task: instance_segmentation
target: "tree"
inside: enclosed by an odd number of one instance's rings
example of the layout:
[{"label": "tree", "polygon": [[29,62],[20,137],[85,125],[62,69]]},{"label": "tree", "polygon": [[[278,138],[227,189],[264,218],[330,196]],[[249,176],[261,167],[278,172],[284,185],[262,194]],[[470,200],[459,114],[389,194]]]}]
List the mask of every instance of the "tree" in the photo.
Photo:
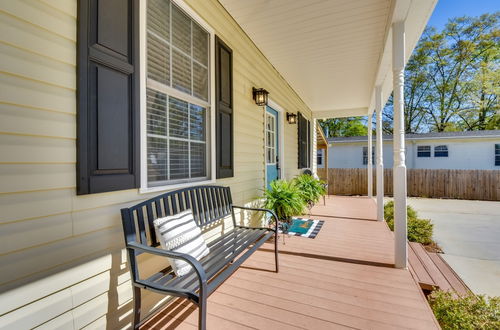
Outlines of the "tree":
[{"label": "tree", "polygon": [[336,118],[319,121],[324,132],[329,132],[327,137],[355,136],[367,136],[367,127],[363,122],[362,117],[349,117],[345,118]]},{"label": "tree", "polygon": [[[491,14],[485,14],[478,17],[462,17],[451,19],[442,31],[438,32],[432,27],[427,28],[424,32],[405,68],[405,131],[409,134],[426,130],[438,131],[488,129],[492,127],[498,127],[500,72],[500,43],[499,12]],[[392,131],[392,95],[384,109],[384,132]]]},{"label": "tree", "polygon": [[[468,108],[460,115],[465,129],[470,130],[478,129],[483,130],[492,127],[499,127],[495,124],[498,119],[500,87],[500,30],[498,27],[490,30],[489,33],[484,33],[476,48],[476,52],[478,56],[474,66],[474,70],[471,81],[464,82],[468,85],[469,93]],[[487,17],[488,20],[496,20],[498,24],[498,13],[496,17]]]},{"label": "tree", "polygon": [[460,119],[464,120],[464,113],[470,109],[470,97],[475,84],[471,82],[481,66],[482,59],[490,58],[488,54],[498,46],[498,40],[490,40],[498,28],[498,13],[496,14],[486,14],[476,18],[462,17],[451,19],[441,33],[427,34],[424,38],[422,46],[428,48],[429,54],[428,76],[431,87],[427,96],[427,113],[432,127],[437,131],[444,131],[451,126],[460,126]]}]

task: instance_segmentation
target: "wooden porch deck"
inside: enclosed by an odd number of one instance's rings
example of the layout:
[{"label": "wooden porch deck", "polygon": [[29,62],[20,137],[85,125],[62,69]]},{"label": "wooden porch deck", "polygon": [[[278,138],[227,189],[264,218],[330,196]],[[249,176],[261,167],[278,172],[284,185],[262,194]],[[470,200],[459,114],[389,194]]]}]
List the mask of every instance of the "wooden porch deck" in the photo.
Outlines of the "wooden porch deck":
[{"label": "wooden porch deck", "polygon": [[[419,287],[408,270],[393,269],[393,236],[384,223],[374,221],[376,207],[373,200],[361,197],[345,197],[329,196],[323,206],[321,201],[313,210],[311,218],[325,220],[325,224],[316,238],[286,237],[286,245],[280,244],[280,274],[273,273],[272,243],[259,250],[208,299],[208,313],[207,328],[212,329],[241,329],[245,328],[262,329],[333,329],[342,328],[375,329],[407,328],[422,329],[434,329],[439,327]],[[197,324],[197,310],[195,306],[179,298],[146,323],[141,329],[194,329]]]}]

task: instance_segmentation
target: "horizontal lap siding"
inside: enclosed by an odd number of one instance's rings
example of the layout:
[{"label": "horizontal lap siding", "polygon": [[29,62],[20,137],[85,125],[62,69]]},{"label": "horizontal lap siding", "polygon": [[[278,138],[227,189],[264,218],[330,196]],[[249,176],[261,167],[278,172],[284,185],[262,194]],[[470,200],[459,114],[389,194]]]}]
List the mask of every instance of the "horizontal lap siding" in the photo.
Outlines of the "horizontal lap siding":
[{"label": "horizontal lap siding", "polygon": [[[2,268],[0,275],[0,328],[27,328],[39,326],[43,329],[95,327],[123,328],[130,320],[132,306],[130,281],[123,241],[119,209],[157,194],[138,194],[137,189],[76,197],[75,185],[76,143],[76,0],[46,0],[34,1],[20,0],[0,2],[0,264]],[[251,94],[252,87],[263,87],[270,91],[272,99],[288,111],[311,115],[309,110],[216,0],[206,1],[188,1],[195,11],[209,23],[234,52],[235,142],[234,158],[235,176],[216,183],[231,186],[235,204],[247,204],[261,196],[264,183],[264,158],[263,109],[254,104]],[[289,178],[297,174],[297,126],[285,124],[285,175]],[[145,268],[152,269],[159,263],[157,258],[143,258]],[[152,306],[158,302],[158,295],[145,295],[145,306]],[[206,234],[214,238],[215,230]]]}]

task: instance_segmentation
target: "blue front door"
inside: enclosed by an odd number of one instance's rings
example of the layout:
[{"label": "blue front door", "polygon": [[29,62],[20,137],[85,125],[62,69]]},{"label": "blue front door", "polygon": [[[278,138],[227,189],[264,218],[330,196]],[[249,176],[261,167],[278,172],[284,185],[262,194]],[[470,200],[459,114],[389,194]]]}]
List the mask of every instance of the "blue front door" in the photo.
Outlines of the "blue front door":
[{"label": "blue front door", "polygon": [[265,124],[265,149],[266,171],[266,186],[269,190],[270,186],[270,182],[279,178],[279,146],[278,139],[279,135],[278,124],[278,112],[270,107],[266,105]]}]

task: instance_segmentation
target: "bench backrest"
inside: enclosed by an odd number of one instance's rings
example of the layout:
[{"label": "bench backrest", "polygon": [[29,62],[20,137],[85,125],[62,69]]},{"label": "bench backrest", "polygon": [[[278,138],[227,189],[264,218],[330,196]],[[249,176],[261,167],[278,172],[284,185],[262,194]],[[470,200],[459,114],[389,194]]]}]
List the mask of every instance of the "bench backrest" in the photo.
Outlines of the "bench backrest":
[{"label": "bench backrest", "polygon": [[126,243],[135,242],[150,246],[157,246],[159,243],[156,237],[153,221],[158,218],[179,213],[188,209],[192,210],[196,222],[199,227],[204,227],[229,215],[232,215],[232,202],[230,188],[218,186],[197,186],[168,192],[140,203],[132,207],[121,209],[122,219]]}]

